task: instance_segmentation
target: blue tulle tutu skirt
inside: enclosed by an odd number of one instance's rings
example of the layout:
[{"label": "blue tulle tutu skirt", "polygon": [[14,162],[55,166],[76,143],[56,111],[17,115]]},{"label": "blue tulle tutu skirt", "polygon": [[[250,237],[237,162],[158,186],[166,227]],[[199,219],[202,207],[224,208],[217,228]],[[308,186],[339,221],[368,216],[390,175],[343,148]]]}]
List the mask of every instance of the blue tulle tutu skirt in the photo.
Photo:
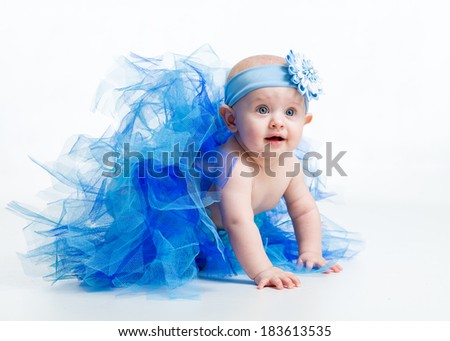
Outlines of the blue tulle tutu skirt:
[{"label": "blue tulle tutu skirt", "polygon": [[[216,227],[210,217],[208,206],[220,200],[219,188],[227,183],[205,175],[197,161],[199,156],[216,149],[230,136],[218,113],[224,97],[223,90],[228,69],[221,66],[219,59],[209,47],[205,46],[189,56],[168,54],[159,58],[144,58],[135,55],[119,60],[120,65],[100,86],[96,104],[98,108],[112,112],[119,124],[115,129],[111,128],[100,138],[79,136],[68,152],[63,154],[51,167],[38,163],[71,193],[65,197],[50,202],[45,212],[37,212],[15,202],[9,204],[10,209],[28,218],[32,222],[24,229],[30,236],[30,250],[23,256],[31,262],[48,265],[46,278],[52,281],[75,278],[85,285],[96,288],[127,287],[131,285],[177,287],[199,275],[222,278],[243,272],[233,253],[226,232]],[[283,199],[274,210],[255,216],[267,254],[275,266],[292,271],[302,272],[295,263],[299,255],[293,229]],[[323,216],[323,254],[330,266],[338,260],[351,257],[357,252],[360,243],[356,237]],[[327,196],[320,178],[306,178],[311,192],[317,201]],[[295,151],[300,160],[310,147],[304,141]],[[174,157],[173,151],[180,151],[183,157]]]}]

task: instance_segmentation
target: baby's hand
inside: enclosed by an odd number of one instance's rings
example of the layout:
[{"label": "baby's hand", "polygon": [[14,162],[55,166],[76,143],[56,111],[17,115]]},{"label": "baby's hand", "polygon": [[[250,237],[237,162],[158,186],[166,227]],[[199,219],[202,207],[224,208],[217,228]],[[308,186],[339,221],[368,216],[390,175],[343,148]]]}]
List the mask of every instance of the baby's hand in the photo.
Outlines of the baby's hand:
[{"label": "baby's hand", "polygon": [[258,289],[262,289],[265,287],[274,287],[279,290],[281,290],[286,287],[290,289],[296,287],[300,287],[300,282],[298,278],[294,274],[275,267],[271,267],[259,273],[254,279]]},{"label": "baby's hand", "polygon": [[[310,270],[315,266],[320,268],[321,267],[325,266],[327,262],[321,255],[311,252],[306,252],[301,254],[298,260],[298,264],[301,265],[305,265],[308,270]],[[325,274],[329,274],[333,272],[337,273],[343,270],[343,269],[340,265],[336,264],[329,268],[330,269],[325,272]]]}]

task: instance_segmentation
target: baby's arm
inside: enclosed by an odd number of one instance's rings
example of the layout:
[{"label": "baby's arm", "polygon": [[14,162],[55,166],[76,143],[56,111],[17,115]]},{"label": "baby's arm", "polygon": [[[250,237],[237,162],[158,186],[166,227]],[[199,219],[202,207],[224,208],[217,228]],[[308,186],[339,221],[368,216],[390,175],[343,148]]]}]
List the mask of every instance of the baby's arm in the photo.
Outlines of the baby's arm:
[{"label": "baby's arm", "polygon": [[234,252],[239,262],[248,276],[254,280],[260,290],[266,286],[274,286],[278,289],[285,287],[291,288],[300,284],[299,280],[293,274],[274,267],[265,252],[259,231],[254,221],[254,216],[251,201],[253,178],[242,176],[243,171],[250,175],[251,170],[237,161],[232,174],[222,192],[220,207],[223,225],[229,235],[230,242]]},{"label": "baby's arm", "polygon": [[[322,254],[322,236],[321,232],[322,228],[321,224],[320,215],[317,206],[304,181],[304,176],[302,170],[297,176],[293,177],[284,195],[288,209],[290,215],[293,223],[300,254],[298,261],[299,264],[304,264],[308,269],[312,269],[314,266],[321,267],[327,263]],[[335,265],[326,273],[335,272],[339,272],[343,269],[340,265]]]}]

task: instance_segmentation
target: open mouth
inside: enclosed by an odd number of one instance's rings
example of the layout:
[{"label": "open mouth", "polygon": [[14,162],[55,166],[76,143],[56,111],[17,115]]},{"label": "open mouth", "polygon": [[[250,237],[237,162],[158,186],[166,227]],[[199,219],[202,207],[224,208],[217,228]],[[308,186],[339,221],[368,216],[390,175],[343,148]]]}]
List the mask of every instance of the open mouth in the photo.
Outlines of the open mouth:
[{"label": "open mouth", "polygon": [[285,139],[283,137],[279,136],[270,136],[272,137],[264,138],[268,141],[284,141]]}]

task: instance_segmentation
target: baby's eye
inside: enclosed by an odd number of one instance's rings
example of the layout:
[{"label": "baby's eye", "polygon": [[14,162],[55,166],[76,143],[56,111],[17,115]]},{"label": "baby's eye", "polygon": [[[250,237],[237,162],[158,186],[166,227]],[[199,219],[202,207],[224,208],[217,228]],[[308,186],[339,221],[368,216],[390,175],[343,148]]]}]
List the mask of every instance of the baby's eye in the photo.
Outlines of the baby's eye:
[{"label": "baby's eye", "polygon": [[295,110],[293,109],[289,109],[286,111],[286,115],[289,116],[294,116],[295,114]]},{"label": "baby's eye", "polygon": [[266,114],[270,111],[269,110],[266,106],[262,106],[258,108],[257,111],[261,114]]}]

